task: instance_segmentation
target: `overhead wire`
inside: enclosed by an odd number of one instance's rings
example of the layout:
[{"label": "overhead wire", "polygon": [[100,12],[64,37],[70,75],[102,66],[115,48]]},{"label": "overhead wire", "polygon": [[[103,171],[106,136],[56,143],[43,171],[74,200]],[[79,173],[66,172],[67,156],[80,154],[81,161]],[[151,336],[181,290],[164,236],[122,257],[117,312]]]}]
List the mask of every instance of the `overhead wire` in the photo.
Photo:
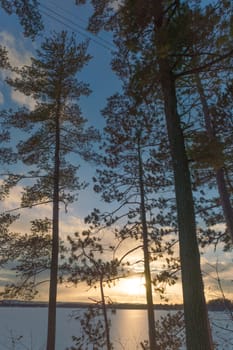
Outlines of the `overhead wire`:
[{"label": "overhead wire", "polygon": [[[88,21],[83,19],[82,17],[76,14],[72,13],[63,7],[62,7],[56,2],[52,0],[50,0],[50,4],[51,2],[55,7],[56,5],[56,9],[60,9],[63,13],[65,13],[70,16],[74,18],[75,19],[75,23],[74,24],[76,25],[86,32],[90,33],[90,32],[86,29],[88,25]],[[112,42],[106,39],[102,36],[96,35],[98,34],[93,35],[93,33],[91,33],[93,36],[95,38],[97,37],[100,41],[104,42],[107,46],[109,46],[114,49],[115,49],[115,47]],[[76,22],[77,20],[77,19],[84,24],[85,24],[85,27],[83,27]]]},{"label": "overhead wire", "polygon": [[87,29],[83,27],[69,18],[61,14],[45,5],[41,3],[40,2],[41,11],[44,15],[54,20],[67,27],[73,31],[78,33],[84,37],[90,40],[96,44],[100,46],[109,51],[113,51],[114,47],[110,42],[105,39],[98,36],[94,36],[94,35],[87,31]]},{"label": "overhead wire", "polygon": [[88,22],[79,16],[69,11],[66,11],[68,10],[64,8],[59,5],[56,1],[51,0],[49,1],[51,5],[52,4],[57,8],[55,9],[59,9],[64,13],[65,13],[70,16],[74,18],[75,18],[75,21],[78,17],[79,21],[80,21],[85,24],[85,29],[86,27],[88,23]]},{"label": "overhead wire", "polygon": [[[105,40],[98,37],[98,40],[90,33],[84,28],[83,28],[72,21],[68,18],[58,13],[51,9],[47,8],[48,11],[52,12],[52,14],[50,14],[45,10],[41,9],[41,12],[45,15],[62,24],[69,28],[73,31],[78,33],[99,45],[108,50],[110,51],[115,48],[114,47],[113,45],[110,47],[111,44],[109,42],[105,43],[104,42]],[[63,21],[69,21],[69,23]],[[64,20],[60,19],[63,18]],[[79,29],[76,28],[78,27]]]}]

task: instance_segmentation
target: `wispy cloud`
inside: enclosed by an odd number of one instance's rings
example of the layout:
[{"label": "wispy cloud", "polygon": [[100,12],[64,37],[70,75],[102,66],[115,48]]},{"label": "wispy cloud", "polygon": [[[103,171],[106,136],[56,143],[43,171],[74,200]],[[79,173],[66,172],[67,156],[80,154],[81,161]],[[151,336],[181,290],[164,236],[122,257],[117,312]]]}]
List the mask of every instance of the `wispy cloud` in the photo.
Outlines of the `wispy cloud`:
[{"label": "wispy cloud", "polygon": [[5,31],[1,31],[0,34],[1,45],[5,47],[7,49],[8,53],[9,60],[12,66],[15,67],[21,67],[26,64],[30,64],[30,58],[32,55],[32,53],[26,49],[22,41],[18,39],[16,41],[16,39],[13,35],[8,32]]},{"label": "wispy cloud", "polygon": [[[20,202],[22,189],[22,186],[15,186],[13,190],[11,191],[9,196],[4,199],[4,200],[0,202],[0,206],[2,211],[7,211],[12,210],[20,206]],[[2,184],[4,180],[0,180],[0,184]]]},{"label": "wispy cloud", "polygon": [[[25,65],[30,64],[30,58],[32,57],[32,53],[26,49],[22,40],[15,38],[11,33],[4,31],[0,31],[0,39],[1,45],[7,49],[8,55],[9,60],[12,67],[15,67],[19,68]],[[35,101],[31,98],[20,93],[12,89],[11,94],[11,99],[19,105],[23,105],[27,107],[32,110],[35,105]],[[9,71],[2,71],[1,74],[2,78],[6,78],[6,76],[11,77],[15,77],[15,73]],[[0,104],[1,102],[1,95],[0,97]]]},{"label": "wispy cloud", "polygon": [[26,106],[27,107],[31,110],[33,110],[35,106],[35,100],[34,100],[29,96],[27,96],[17,91],[13,90],[12,89],[11,96],[12,100],[18,104],[22,106]]},{"label": "wispy cloud", "polygon": [[63,234],[67,235],[71,235],[76,232],[81,232],[89,227],[85,224],[83,219],[78,216],[75,215],[75,210],[72,209],[71,211],[68,211],[68,213],[61,212],[61,230]]}]

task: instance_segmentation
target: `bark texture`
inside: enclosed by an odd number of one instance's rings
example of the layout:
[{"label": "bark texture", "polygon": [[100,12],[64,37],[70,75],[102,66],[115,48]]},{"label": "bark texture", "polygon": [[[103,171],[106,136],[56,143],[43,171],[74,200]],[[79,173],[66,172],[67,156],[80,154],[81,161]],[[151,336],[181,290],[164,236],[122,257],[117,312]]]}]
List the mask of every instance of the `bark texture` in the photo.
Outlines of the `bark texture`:
[{"label": "bark texture", "polygon": [[196,228],[194,206],[191,185],[191,181],[183,134],[177,107],[175,79],[173,75],[168,56],[162,54],[163,50],[167,43],[167,32],[165,27],[163,3],[163,0],[155,1],[154,8],[154,27],[156,39],[156,48],[158,55],[158,62],[160,81],[164,99],[164,105],[170,150],[172,156],[176,199],[179,234],[179,241],[181,265],[183,295],[187,350],[212,350],[213,346],[210,329],[207,310],[204,293],[204,289],[201,271],[199,249],[196,234]]},{"label": "bark texture", "polygon": [[160,64],[161,83],[164,96],[164,102],[168,134],[173,163],[177,211],[178,219],[179,235],[180,257],[181,261],[182,283],[183,292],[187,350],[210,350],[213,348],[205,299],[200,263],[200,257],[196,234],[196,228],[195,217],[190,175],[184,142],[184,137],[180,125],[180,120],[177,109],[175,82],[171,73],[166,67],[169,67],[168,63],[161,59]]}]

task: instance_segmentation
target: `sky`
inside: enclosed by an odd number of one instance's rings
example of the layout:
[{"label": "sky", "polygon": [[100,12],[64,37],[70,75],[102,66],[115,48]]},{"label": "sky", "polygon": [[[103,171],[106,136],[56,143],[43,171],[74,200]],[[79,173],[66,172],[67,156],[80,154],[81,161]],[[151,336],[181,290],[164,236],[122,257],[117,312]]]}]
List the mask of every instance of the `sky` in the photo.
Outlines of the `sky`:
[{"label": "sky", "polygon": [[[111,70],[111,50],[114,49],[110,34],[102,33],[97,38],[84,30],[90,11],[86,6],[76,7],[73,0],[59,1],[41,0],[41,10],[45,31],[34,42],[23,36],[17,17],[9,16],[0,9],[0,43],[8,49],[11,64],[17,67],[30,63],[30,57],[34,55],[35,51],[43,37],[48,35],[53,31],[65,30],[76,33],[78,40],[90,39],[89,53],[94,57],[81,73],[81,77],[84,81],[89,83],[93,92],[89,97],[81,99],[81,107],[84,115],[87,119],[89,124],[101,129],[105,123],[99,111],[105,107],[107,97],[120,90],[120,83]],[[216,265],[220,273],[226,297],[232,298],[232,253],[222,253],[220,246],[215,252],[213,246],[202,252],[202,259],[203,275],[206,287],[206,293],[207,299],[221,297],[218,285],[216,270]],[[67,214],[61,209],[61,236],[65,237],[72,232],[85,228],[83,218],[95,207],[104,207],[99,198],[91,189],[91,185],[79,195],[79,201],[69,208]],[[117,281],[110,289],[106,286],[106,294],[115,302],[145,302],[144,280],[142,274],[142,267],[133,266],[131,272],[131,277]],[[24,105],[33,109],[33,101],[9,88],[4,81],[6,73],[1,71],[0,90],[0,108],[11,108],[15,109]],[[90,298],[98,298],[98,289],[90,288],[82,284],[74,288],[69,285],[58,286],[58,301],[86,301]],[[45,205],[33,210],[24,209],[22,218],[16,225],[17,232],[24,232],[28,229],[30,220],[34,217],[51,216],[51,206]],[[18,207],[22,189],[19,185],[5,202],[1,204],[3,210],[9,210]],[[167,288],[166,295],[173,304],[182,302],[181,286],[179,281],[175,286]],[[95,170],[94,165],[81,163],[80,176],[90,182]],[[3,269],[0,275],[1,287],[7,279],[15,274]],[[47,300],[47,285],[40,290],[39,299]],[[135,261],[142,257],[138,251],[131,259]],[[156,293],[153,298],[156,303],[161,301]],[[111,232],[105,232],[107,242],[111,236]],[[137,243],[130,241],[126,249]],[[19,139],[21,135],[15,134],[13,139]],[[159,270],[161,266],[154,266],[154,271]],[[178,256],[178,245],[175,252]]]}]

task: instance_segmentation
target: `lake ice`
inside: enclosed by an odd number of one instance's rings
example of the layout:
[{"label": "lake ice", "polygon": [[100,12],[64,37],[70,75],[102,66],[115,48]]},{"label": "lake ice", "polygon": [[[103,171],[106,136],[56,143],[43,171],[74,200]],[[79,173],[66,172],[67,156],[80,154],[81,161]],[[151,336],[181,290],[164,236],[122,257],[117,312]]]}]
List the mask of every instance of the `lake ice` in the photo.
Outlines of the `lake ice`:
[{"label": "lake ice", "polygon": [[[44,350],[46,342],[47,314],[47,308],[37,307],[33,308],[29,307],[0,307],[0,350]],[[117,310],[116,314],[111,316],[112,322],[111,333],[112,341],[114,345],[114,350],[141,350],[139,343],[147,338],[147,319],[145,310]],[[72,308],[57,308],[57,335],[56,350],[63,350],[72,345],[71,335],[79,335],[79,322],[71,318]],[[218,350],[233,350],[233,322],[225,312],[210,312],[210,317],[213,329],[214,340],[218,343]],[[167,311],[155,310],[156,319],[168,312]],[[78,311],[83,313],[83,308]]]}]

